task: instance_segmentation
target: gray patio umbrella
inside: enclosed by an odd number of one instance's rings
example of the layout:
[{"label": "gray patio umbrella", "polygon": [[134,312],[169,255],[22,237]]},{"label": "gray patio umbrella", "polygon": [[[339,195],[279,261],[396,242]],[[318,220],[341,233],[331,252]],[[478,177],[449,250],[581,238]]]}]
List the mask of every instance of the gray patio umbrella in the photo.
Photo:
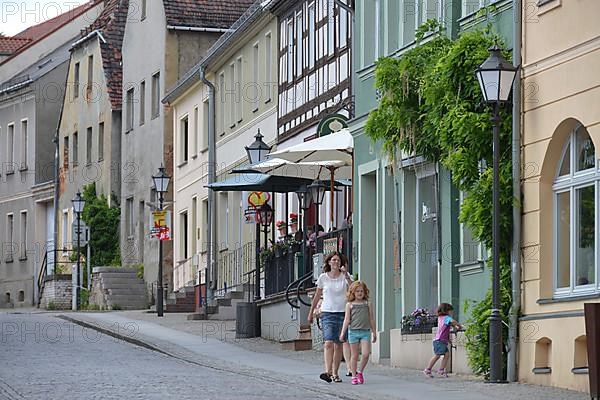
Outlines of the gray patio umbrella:
[{"label": "gray patio umbrella", "polygon": [[204,186],[215,191],[254,191],[282,193],[295,192],[302,186],[311,184],[313,180],[304,178],[284,176],[273,175],[257,172],[247,172],[234,175],[222,181],[212,183]]}]

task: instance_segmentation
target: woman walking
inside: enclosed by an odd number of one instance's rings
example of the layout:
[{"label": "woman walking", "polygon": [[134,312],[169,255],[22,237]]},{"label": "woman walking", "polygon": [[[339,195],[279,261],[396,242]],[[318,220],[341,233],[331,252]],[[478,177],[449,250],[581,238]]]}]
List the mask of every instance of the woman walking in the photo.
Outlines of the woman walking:
[{"label": "woman walking", "polygon": [[314,312],[319,300],[322,296],[321,312],[320,316],[323,333],[324,345],[324,355],[325,371],[319,377],[326,382],[343,382],[338,373],[342,355],[342,345],[339,340],[345,314],[346,298],[346,294],[348,287],[352,282],[352,278],[346,269],[346,265],[341,256],[337,251],[328,255],[325,260],[324,271],[319,277],[317,281],[317,287],[308,316],[308,320],[312,325]]}]

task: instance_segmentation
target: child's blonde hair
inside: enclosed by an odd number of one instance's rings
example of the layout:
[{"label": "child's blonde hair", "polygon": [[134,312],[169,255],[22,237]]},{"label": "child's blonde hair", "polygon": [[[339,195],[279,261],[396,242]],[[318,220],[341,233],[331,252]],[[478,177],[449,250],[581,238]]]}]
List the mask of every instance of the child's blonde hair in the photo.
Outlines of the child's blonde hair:
[{"label": "child's blonde hair", "polygon": [[369,290],[365,282],[361,281],[354,281],[350,286],[347,293],[347,298],[348,302],[352,302],[356,299],[355,295],[355,291],[360,287],[362,287],[364,292],[364,300],[368,300],[369,294]]}]

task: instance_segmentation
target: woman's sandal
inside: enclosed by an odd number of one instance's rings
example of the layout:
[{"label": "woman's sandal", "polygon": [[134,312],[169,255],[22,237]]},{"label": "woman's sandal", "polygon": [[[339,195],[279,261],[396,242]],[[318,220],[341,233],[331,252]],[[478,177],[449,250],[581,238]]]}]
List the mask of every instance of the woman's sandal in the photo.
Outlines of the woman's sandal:
[{"label": "woman's sandal", "polygon": [[322,373],[321,373],[319,377],[320,379],[328,383],[331,383],[332,381],[332,376],[326,372]]},{"label": "woman's sandal", "polygon": [[333,382],[339,383],[343,382],[341,378],[339,376],[335,375],[334,375],[330,378],[334,381]]}]

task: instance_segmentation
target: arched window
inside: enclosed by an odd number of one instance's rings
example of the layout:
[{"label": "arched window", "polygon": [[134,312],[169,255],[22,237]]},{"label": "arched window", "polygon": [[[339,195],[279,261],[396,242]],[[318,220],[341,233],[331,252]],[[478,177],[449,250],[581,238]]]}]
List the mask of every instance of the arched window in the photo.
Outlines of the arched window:
[{"label": "arched window", "polygon": [[565,144],[553,186],[555,211],[554,216],[554,287],[556,296],[563,297],[600,291],[597,278],[598,272],[598,239],[596,233],[598,226],[598,204],[600,175],[594,145],[585,127],[580,125],[571,132]]}]

